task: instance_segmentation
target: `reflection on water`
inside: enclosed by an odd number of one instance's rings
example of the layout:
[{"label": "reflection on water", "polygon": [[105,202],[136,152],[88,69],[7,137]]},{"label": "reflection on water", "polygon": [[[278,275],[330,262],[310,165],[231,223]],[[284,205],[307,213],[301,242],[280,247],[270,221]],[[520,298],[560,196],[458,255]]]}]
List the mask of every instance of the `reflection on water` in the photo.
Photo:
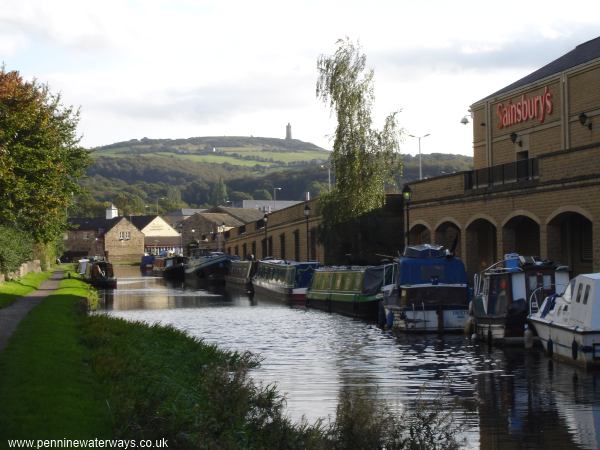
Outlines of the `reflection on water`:
[{"label": "reflection on water", "polygon": [[490,349],[473,343],[461,336],[393,335],[361,321],[323,312],[288,306],[276,301],[260,298],[250,299],[245,293],[189,288],[182,285],[166,285],[163,279],[141,276],[135,267],[118,267],[118,290],[104,295],[109,314],[128,319],[169,324],[224,348],[241,351],[249,350],[262,356],[264,362],[252,375],[257,381],[276,384],[287,396],[288,413],[295,419],[305,415],[310,419],[334,414],[339,392],[343,389],[363,389],[376,399],[386,399],[396,408],[409,407],[419,396],[427,400],[442,395],[457,418],[468,426],[467,438],[470,448],[495,449],[600,448],[600,375],[553,362],[539,352],[520,349]]}]

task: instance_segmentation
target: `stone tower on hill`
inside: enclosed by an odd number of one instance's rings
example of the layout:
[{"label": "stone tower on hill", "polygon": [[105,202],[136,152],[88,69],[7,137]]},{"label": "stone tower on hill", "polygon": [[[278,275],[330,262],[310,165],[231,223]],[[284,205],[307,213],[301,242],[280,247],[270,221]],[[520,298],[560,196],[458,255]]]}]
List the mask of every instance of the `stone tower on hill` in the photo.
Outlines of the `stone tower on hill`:
[{"label": "stone tower on hill", "polygon": [[291,125],[289,122],[286,127],[286,140],[291,140],[292,138],[292,132]]}]

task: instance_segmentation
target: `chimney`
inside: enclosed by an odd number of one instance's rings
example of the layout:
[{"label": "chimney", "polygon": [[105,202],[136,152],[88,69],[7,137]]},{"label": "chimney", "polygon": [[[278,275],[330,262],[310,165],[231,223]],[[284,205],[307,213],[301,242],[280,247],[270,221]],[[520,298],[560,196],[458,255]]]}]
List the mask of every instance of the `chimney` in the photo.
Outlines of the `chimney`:
[{"label": "chimney", "polygon": [[306,192],[305,195],[305,201],[310,201],[310,192]]}]

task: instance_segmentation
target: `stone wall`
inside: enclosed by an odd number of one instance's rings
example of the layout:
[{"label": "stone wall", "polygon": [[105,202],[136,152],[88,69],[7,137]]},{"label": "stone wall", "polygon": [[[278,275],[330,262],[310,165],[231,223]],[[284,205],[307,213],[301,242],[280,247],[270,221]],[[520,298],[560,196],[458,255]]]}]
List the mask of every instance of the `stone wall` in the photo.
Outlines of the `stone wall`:
[{"label": "stone wall", "polygon": [[4,274],[0,273],[0,283],[5,281],[19,278],[24,276],[29,273],[34,272],[41,272],[41,265],[40,260],[34,260],[23,263],[17,271],[8,274]]}]

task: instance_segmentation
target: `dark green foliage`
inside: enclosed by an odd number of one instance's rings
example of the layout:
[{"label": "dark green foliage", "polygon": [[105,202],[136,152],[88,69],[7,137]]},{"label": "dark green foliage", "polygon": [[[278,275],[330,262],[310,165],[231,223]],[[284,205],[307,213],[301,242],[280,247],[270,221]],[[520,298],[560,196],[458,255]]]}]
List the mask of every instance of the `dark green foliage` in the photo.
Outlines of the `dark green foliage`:
[{"label": "dark green foliage", "polygon": [[33,248],[33,240],[30,234],[15,229],[4,225],[0,225],[0,273],[6,273],[14,271],[23,263],[31,259]]},{"label": "dark green foliage", "polygon": [[32,234],[36,241],[48,242],[58,238],[66,226],[66,210],[72,200],[72,193],[80,191],[76,180],[83,174],[89,161],[87,151],[78,145],[79,139],[75,133],[80,114],[71,107],[63,106],[59,95],[52,94],[46,85],[24,81],[18,72],[7,72],[0,68],[0,223],[11,225]]}]

